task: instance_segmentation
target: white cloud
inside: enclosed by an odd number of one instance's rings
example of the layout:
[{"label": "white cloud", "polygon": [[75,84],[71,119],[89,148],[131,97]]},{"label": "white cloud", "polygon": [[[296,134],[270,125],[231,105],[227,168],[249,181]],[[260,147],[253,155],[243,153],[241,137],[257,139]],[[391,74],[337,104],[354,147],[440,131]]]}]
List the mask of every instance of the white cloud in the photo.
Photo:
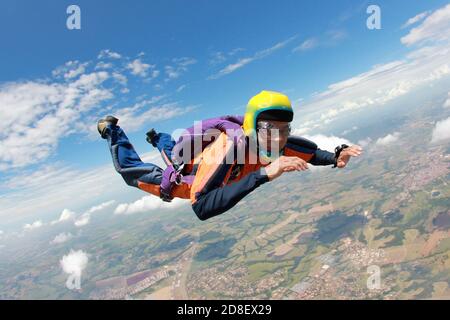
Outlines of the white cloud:
[{"label": "white cloud", "polygon": [[175,79],[179,77],[180,75],[180,73],[176,71],[176,69],[172,66],[165,66],[165,70],[166,74],[167,75],[169,79]]},{"label": "white cloud", "polygon": [[233,49],[229,52],[228,53],[229,56],[233,56],[237,53],[243,51],[245,51],[245,48],[237,47],[239,48],[235,48]]},{"label": "white cloud", "polygon": [[75,220],[74,225],[77,227],[81,227],[86,225],[89,224],[91,218],[91,214],[95,213],[96,212],[102,211],[111,206],[115,203],[115,199],[110,201],[104,202],[98,205],[94,206],[89,209],[84,213],[77,219]]},{"label": "white cloud", "polygon": [[176,79],[178,78],[184,73],[188,71],[188,66],[196,63],[197,62],[195,59],[187,57],[183,57],[181,58],[175,58],[171,61],[175,64],[173,65],[166,65],[165,68],[165,72],[168,78],[165,79],[166,82],[172,79]]},{"label": "white cloud", "polygon": [[61,221],[66,221],[72,219],[75,213],[67,209],[64,209],[58,221],[63,222]]},{"label": "white cloud", "polygon": [[432,135],[431,143],[437,143],[450,139],[450,117],[446,119],[441,121],[437,122],[433,130]]},{"label": "white cloud", "polygon": [[90,214],[84,213],[81,217],[76,220],[75,219],[74,225],[77,227],[81,227],[87,225],[90,221]]},{"label": "white cloud", "polygon": [[60,264],[64,272],[71,275],[75,275],[81,277],[82,271],[86,268],[88,261],[88,256],[85,252],[81,250],[76,250],[78,251],[71,250],[69,254],[63,256],[61,260],[60,259]]},{"label": "white cloud", "polygon": [[74,237],[73,236],[71,233],[61,233],[57,235],[56,235],[54,239],[50,242],[53,244],[58,244],[66,242]]},{"label": "white cloud", "polygon": [[25,224],[24,226],[24,230],[32,230],[40,228],[45,225],[44,224],[41,220],[40,220],[38,220],[36,221],[31,224]]},{"label": "white cloud", "polygon": [[73,220],[75,213],[74,212],[69,210],[70,209],[64,209],[60,216],[58,220],[55,220],[50,223],[53,225],[55,225],[54,224],[66,221]]},{"label": "white cloud", "polygon": [[58,177],[62,177],[60,182],[62,182],[64,178],[69,178],[63,174],[67,172],[67,168],[60,168],[56,165],[43,165],[37,170],[33,170],[28,172],[24,171],[22,175],[17,175],[12,178],[8,180],[4,180],[0,186],[6,189],[24,189],[28,187],[34,187],[38,188],[41,185],[44,189],[48,181],[59,181]]},{"label": "white cloud", "polygon": [[63,76],[64,80],[69,80],[75,78],[76,78],[82,74],[84,74],[89,63],[90,62],[80,63],[81,62],[74,60],[76,61],[69,61],[63,66],[59,67],[53,71],[52,70],[52,74],[54,77],[58,77]]},{"label": "white cloud", "polygon": [[184,67],[184,68],[188,66],[196,63],[197,62],[196,59],[188,57],[183,57],[179,58],[175,58],[172,60],[176,65],[180,67]]},{"label": "white cloud", "polygon": [[399,140],[400,134],[399,132],[394,132],[394,133],[386,135],[387,136],[377,139],[377,141],[375,143],[376,145],[381,146],[387,146],[397,142]]},{"label": "white cloud", "polygon": [[120,109],[116,113],[121,122],[127,129],[130,132],[137,130],[144,125],[155,122],[169,119],[181,116],[196,109],[196,106],[179,107],[176,103],[169,103],[158,106],[151,107],[145,110],[144,108],[149,105],[148,101],[144,101],[136,104],[132,107]]},{"label": "white cloud", "polygon": [[344,30],[339,30],[335,29],[337,30],[331,30],[327,32],[326,33],[326,34],[328,38],[326,42],[330,44],[332,43],[336,43],[336,42],[344,39],[348,37],[348,35],[346,31]]},{"label": "white cloud", "polygon": [[179,92],[180,92],[186,88],[188,86],[184,84],[180,86],[179,86],[176,91]]},{"label": "white cloud", "polygon": [[129,214],[142,213],[159,209],[173,209],[188,205],[189,201],[177,198],[173,200],[169,203],[163,201],[158,197],[152,195],[150,196],[145,196],[138,200],[134,202],[130,203],[123,203],[118,205],[114,213],[119,215],[123,214],[127,215]]},{"label": "white cloud", "polygon": [[211,65],[217,65],[222,63],[226,61],[227,59],[226,55],[223,52],[219,51],[211,54],[211,57],[208,62]]},{"label": "white cloud", "polygon": [[70,79],[75,78],[84,73],[85,71],[85,67],[84,65],[80,65],[77,69],[71,70],[65,74],[64,73],[64,78],[66,79]]},{"label": "white cloud", "polygon": [[285,47],[289,43],[297,37],[294,36],[282,42],[280,42],[269,48],[256,52],[253,56],[239,59],[237,62],[228,65],[219,71],[219,72],[208,77],[208,80],[217,79],[221,77],[231,73],[235,71],[256,60],[261,59],[270,55],[276,51],[281,49]]},{"label": "white cloud", "polygon": [[254,61],[255,59],[256,58],[246,57],[248,58],[244,58],[240,59],[235,63],[227,65],[226,67],[221,70],[216,74],[209,77],[208,79],[217,79],[223,76],[231,73],[237,70]]},{"label": "white cloud", "polygon": [[153,70],[151,76],[153,78],[155,78],[159,76],[160,72],[159,70]]},{"label": "white cloud", "polygon": [[125,86],[127,85],[128,80],[126,76],[122,74],[117,72],[113,72],[112,76],[114,79],[116,81],[122,85]]},{"label": "white cloud", "polygon": [[322,134],[319,134],[315,135],[308,135],[304,136],[305,138],[315,142],[320,149],[325,150],[332,152],[334,152],[335,147],[342,144],[352,145],[352,143],[348,140],[344,138],[333,136],[327,136]]},{"label": "white cloud", "polygon": [[[313,142],[322,150],[326,150],[333,153],[336,146],[343,144],[352,145],[352,143],[347,139],[335,136],[327,136],[322,134],[310,135],[301,135],[297,129],[293,131],[293,135],[301,136]],[[319,172],[324,170],[328,167],[323,166],[319,166],[309,165],[308,167],[311,172]]]},{"label": "white cloud", "polygon": [[315,38],[310,38],[306,40],[301,44],[293,49],[292,52],[306,51],[314,48],[318,46],[319,43],[317,39]]},{"label": "white cloud", "polygon": [[96,212],[104,210],[109,207],[113,205],[115,202],[115,200],[111,200],[111,201],[104,202],[98,205],[92,207],[86,212],[90,214],[91,214]]},{"label": "white cloud", "polygon": [[154,68],[156,66],[148,64],[142,62],[140,58],[138,58],[128,64],[127,67],[131,72],[134,76],[135,75],[143,77],[146,77],[150,68]]},{"label": "white cloud", "polygon": [[102,61],[101,61],[97,63],[95,67],[95,70],[104,69],[110,69],[114,66],[113,65],[112,63],[106,63]]},{"label": "white cloud", "polygon": [[338,29],[334,29],[328,31],[323,35],[319,37],[311,37],[302,42],[302,43],[293,49],[292,48],[292,52],[302,52],[314,49],[318,47],[327,47],[335,45],[346,38],[347,38],[348,34],[345,30]]},{"label": "white cloud", "polygon": [[[409,46],[415,44],[423,42],[450,40],[450,4],[447,4],[446,6],[439,9],[430,14],[420,25],[414,28],[405,36],[400,39],[402,43]],[[411,18],[413,19],[417,17]]]},{"label": "white cloud", "polygon": [[233,56],[242,51],[245,51],[245,49],[243,48],[238,47],[238,48],[233,49],[227,53],[222,52],[220,51],[214,52],[210,54],[211,58],[207,62],[211,65],[216,65],[221,64],[228,60],[230,58],[229,57]]},{"label": "white cloud", "polygon": [[122,56],[118,53],[112,51],[108,49],[101,51],[98,56],[98,59],[110,58],[111,59],[120,59],[121,57]]},{"label": "white cloud", "polygon": [[55,83],[31,82],[9,83],[0,86],[0,105],[2,116],[0,123],[0,164],[3,169],[21,167],[42,161],[51,155],[56,148],[60,139],[74,133],[72,124],[88,112],[98,107],[100,103],[113,97],[111,91],[102,87],[102,83],[110,76],[105,72],[96,72],[88,74],[84,74],[76,80],[68,83]]},{"label": "white cloud", "polygon": [[422,20],[431,13],[429,12],[431,11],[427,11],[420,13],[413,17],[409,19],[408,20],[402,27],[402,28],[406,28],[412,25],[417,23]]}]

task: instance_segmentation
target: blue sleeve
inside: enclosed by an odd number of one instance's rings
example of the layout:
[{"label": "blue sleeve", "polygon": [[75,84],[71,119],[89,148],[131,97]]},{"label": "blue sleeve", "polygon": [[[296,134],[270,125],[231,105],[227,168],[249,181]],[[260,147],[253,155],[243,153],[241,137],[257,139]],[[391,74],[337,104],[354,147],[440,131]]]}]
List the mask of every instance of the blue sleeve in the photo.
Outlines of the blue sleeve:
[{"label": "blue sleeve", "polygon": [[316,166],[320,166],[331,165],[335,163],[335,154],[331,152],[318,148],[317,144],[312,141],[302,137],[294,136],[289,136],[285,149],[286,150],[285,154],[289,156],[297,156],[304,159],[311,164]]},{"label": "blue sleeve", "polygon": [[222,187],[217,187],[205,193],[200,193],[197,197],[197,201],[192,206],[195,213],[200,220],[205,220],[221,214],[235,206],[238,202],[248,194],[261,185],[270,180],[262,167],[260,170],[252,172],[236,182]]},{"label": "blue sleeve", "polygon": [[333,165],[335,164],[335,154],[325,150],[322,150],[318,148],[314,151],[314,155],[312,159],[311,158],[310,163],[316,166],[320,166]]}]

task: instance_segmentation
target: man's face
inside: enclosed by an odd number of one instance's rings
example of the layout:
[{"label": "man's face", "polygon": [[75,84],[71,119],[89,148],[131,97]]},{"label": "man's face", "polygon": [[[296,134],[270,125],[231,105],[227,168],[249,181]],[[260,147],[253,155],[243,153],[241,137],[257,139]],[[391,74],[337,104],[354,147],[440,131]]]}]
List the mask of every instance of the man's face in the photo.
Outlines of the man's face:
[{"label": "man's face", "polygon": [[280,151],[286,146],[288,135],[289,137],[291,131],[289,122],[269,120],[259,120],[257,123],[258,135],[258,139],[260,147],[265,150],[271,152]]}]

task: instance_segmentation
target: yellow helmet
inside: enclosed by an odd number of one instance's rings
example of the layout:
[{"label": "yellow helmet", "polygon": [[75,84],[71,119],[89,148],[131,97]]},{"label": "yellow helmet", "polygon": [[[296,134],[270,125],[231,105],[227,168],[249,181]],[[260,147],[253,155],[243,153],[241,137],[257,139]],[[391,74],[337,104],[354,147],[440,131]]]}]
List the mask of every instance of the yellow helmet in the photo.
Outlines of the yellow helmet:
[{"label": "yellow helmet", "polygon": [[265,120],[266,119],[282,121],[291,122],[293,118],[293,110],[289,98],[284,94],[277,92],[263,90],[258,94],[251,98],[248,102],[244,119],[243,127],[245,135],[250,136],[256,132],[257,121],[263,112]]}]

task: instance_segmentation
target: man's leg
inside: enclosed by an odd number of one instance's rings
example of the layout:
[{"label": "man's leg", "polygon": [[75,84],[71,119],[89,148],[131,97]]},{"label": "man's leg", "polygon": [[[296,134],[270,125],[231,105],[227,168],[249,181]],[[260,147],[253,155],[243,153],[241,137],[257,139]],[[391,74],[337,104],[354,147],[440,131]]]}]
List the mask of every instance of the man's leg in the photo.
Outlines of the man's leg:
[{"label": "man's leg", "polygon": [[[120,173],[127,184],[141,189],[142,184],[160,186],[163,170],[159,166],[149,163],[144,163],[140,158],[124,132],[121,128],[113,123],[107,123],[101,134],[108,142],[114,166],[117,172]],[[156,190],[159,188],[152,188],[152,190]]]},{"label": "man's leg", "polygon": [[175,185],[180,185],[183,181],[182,170],[183,172],[183,165],[184,165],[182,161],[176,161],[172,156],[174,147],[176,146],[176,142],[171,135],[164,133],[158,133],[152,128],[147,134],[147,141],[159,150],[163,159],[167,166],[162,175],[159,192],[161,199],[170,202],[173,198],[172,190]]},{"label": "man's leg", "polygon": [[177,165],[172,158],[172,152],[174,147],[176,143],[170,134],[162,133],[158,133],[152,128],[147,134],[147,141],[159,150],[163,159],[167,166],[173,165]]}]

